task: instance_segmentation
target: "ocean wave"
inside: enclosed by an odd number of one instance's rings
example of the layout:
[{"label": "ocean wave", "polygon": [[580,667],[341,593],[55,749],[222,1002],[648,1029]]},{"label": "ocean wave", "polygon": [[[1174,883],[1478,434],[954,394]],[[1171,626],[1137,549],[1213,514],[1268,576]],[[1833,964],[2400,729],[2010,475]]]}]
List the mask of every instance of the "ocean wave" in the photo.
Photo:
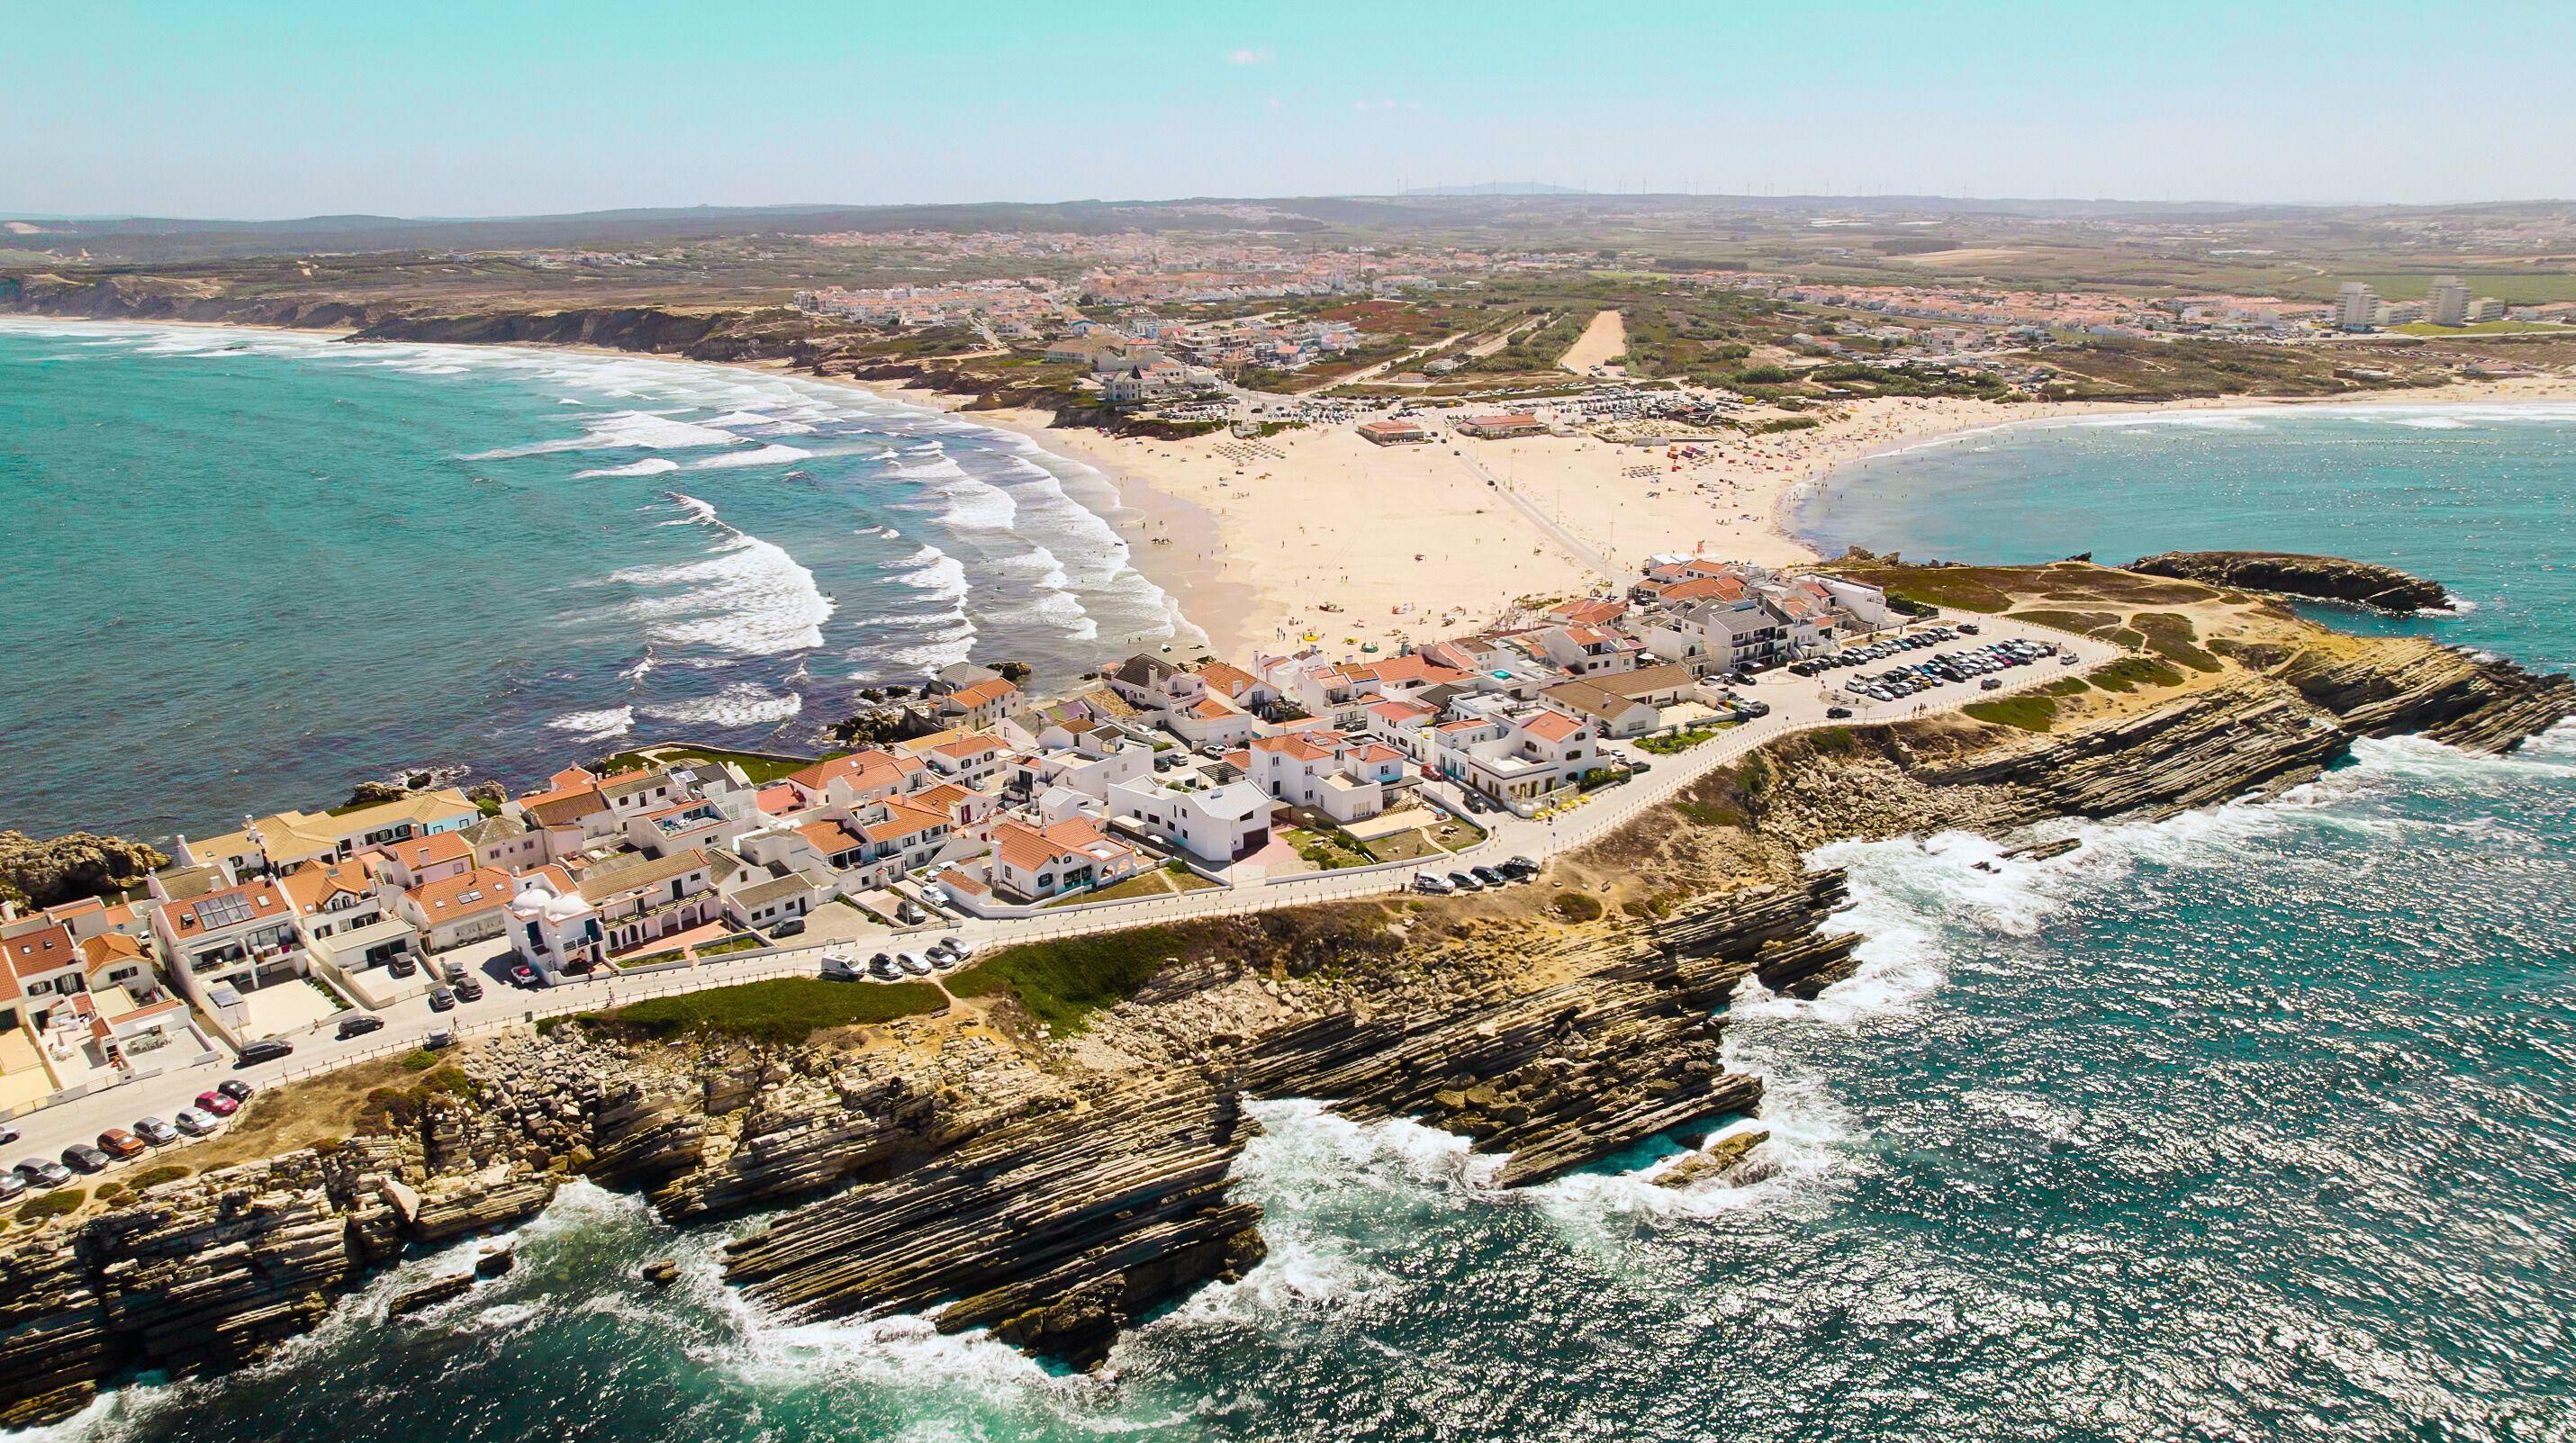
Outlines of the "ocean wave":
[{"label": "ocean wave", "polygon": [[660,474],[679,470],[679,462],[667,458],[649,457],[621,466],[591,469],[576,472],[574,479],[632,477]]},{"label": "ocean wave", "polygon": [[686,469],[696,471],[786,464],[811,458],[815,453],[785,444],[771,444],[748,450],[730,452],[691,461]]},{"label": "ocean wave", "polygon": [[577,740],[590,741],[601,740],[624,735],[631,731],[635,717],[635,707],[628,705],[612,708],[564,713],[546,722],[547,728],[573,733]]},{"label": "ocean wave", "polygon": [[803,696],[792,692],[781,695],[753,682],[735,683],[712,695],[648,705],[642,710],[660,721],[734,729],[770,725],[793,718],[802,711]]},{"label": "ocean wave", "polygon": [[821,626],[834,613],[835,603],[821,591],[812,572],[795,561],[782,547],[729,526],[705,501],[673,491],[671,501],[688,512],[687,520],[706,526],[720,537],[713,556],[703,560],[672,565],[622,569],[611,574],[610,581],[669,592],[629,603],[617,615],[645,623],[649,640],[658,644],[708,646],[738,654],[770,654],[821,645]]},{"label": "ocean wave", "polygon": [[735,447],[741,439],[726,431],[674,418],[666,414],[640,410],[623,410],[587,420],[580,436],[473,453],[463,460],[511,459],[578,451],[629,449],[683,449],[714,446]]}]

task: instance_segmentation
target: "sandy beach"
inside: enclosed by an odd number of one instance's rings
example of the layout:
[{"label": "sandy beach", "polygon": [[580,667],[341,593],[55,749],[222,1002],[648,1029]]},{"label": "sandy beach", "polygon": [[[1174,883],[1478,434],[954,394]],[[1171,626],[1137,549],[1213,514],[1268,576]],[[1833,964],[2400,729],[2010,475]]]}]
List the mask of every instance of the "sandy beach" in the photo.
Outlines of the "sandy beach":
[{"label": "sandy beach", "polygon": [[[1553,435],[1488,441],[1444,435],[1429,443],[1377,447],[1347,428],[1287,431],[1256,442],[1218,435],[1175,441],[1128,439],[1080,428],[1053,428],[1045,411],[974,410],[972,420],[1021,431],[1051,450],[1101,468],[1117,482],[1126,512],[1116,519],[1144,572],[1172,591],[1221,656],[1312,647],[1337,658],[1373,644],[1383,653],[1512,615],[1524,603],[1585,593],[1632,574],[1652,553],[1689,552],[1775,565],[1818,559],[1784,529],[1794,494],[1851,461],[1988,430],[2084,416],[2291,405],[2473,403],[2576,399],[2576,381],[2542,377],[2324,401],[2231,397],[2181,402],[2012,404],[1909,398],[1853,402],[1813,429],[1695,443],[1699,459],[1668,457],[1666,448]],[[956,400],[916,388],[871,387],[911,402],[953,406]]]}]

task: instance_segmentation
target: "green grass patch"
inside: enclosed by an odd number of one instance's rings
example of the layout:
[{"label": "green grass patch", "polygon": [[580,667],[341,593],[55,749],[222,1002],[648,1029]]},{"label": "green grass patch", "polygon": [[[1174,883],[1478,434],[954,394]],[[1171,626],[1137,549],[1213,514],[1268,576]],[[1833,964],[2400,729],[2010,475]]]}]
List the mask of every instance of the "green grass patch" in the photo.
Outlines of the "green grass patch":
[{"label": "green grass patch", "polygon": [[2089,673],[2090,683],[2106,691],[2128,693],[2142,686],[2167,687],[2181,684],[2184,679],[2182,672],[2170,664],[2154,657],[2132,656],[2113,661]]},{"label": "green grass patch", "polygon": [[799,758],[736,750],[675,745],[654,745],[618,753],[602,761],[597,769],[608,771],[687,766],[693,764],[728,763],[740,767],[753,786],[764,786],[813,765],[815,758]]},{"label": "green grass patch", "polygon": [[1901,586],[1888,588],[1889,596],[1923,606],[1946,607],[1988,614],[2002,613],[2012,606],[2012,596],[1978,576],[1976,568],[1933,568],[1906,572]]},{"label": "green grass patch", "polygon": [[20,1223],[32,1225],[77,1211],[86,1199],[85,1190],[78,1188],[64,1188],[30,1199],[19,1206],[15,1216]]},{"label": "green grass patch", "polygon": [[2144,637],[2147,648],[2165,658],[2204,673],[2216,673],[2224,664],[2199,645],[2196,629],[2189,618],[2178,613],[2144,612],[2132,617],[2132,624]]},{"label": "green grass patch", "polygon": [[128,1179],[128,1186],[136,1192],[165,1183],[179,1180],[188,1177],[191,1171],[188,1167],[174,1164],[165,1164],[146,1169]]},{"label": "green grass patch", "polygon": [[1603,915],[1604,909],[1599,899],[1587,893],[1569,891],[1559,893],[1551,904],[1554,911],[1567,921],[1579,923],[1596,920]]},{"label": "green grass patch", "polygon": [[2045,696],[2024,695],[1972,703],[1963,708],[1966,715],[1980,721],[2041,733],[2051,731],[2056,713],[2056,702]]},{"label": "green grass patch", "polygon": [[1747,819],[1738,811],[1721,803],[1716,803],[1676,800],[1673,804],[1675,811],[1698,825],[1716,828],[1748,829]]},{"label": "green grass patch", "polygon": [[2069,696],[2079,694],[2092,689],[2091,683],[2079,676],[2069,676],[2056,679],[2044,685],[2040,690],[2049,696]]},{"label": "green grass patch", "polygon": [[2120,616],[2115,613],[2044,609],[2014,611],[2010,614],[2013,619],[2027,621],[2033,624],[2083,635],[2101,636],[2120,625]]},{"label": "green grass patch", "polygon": [[789,977],[645,1000],[600,1013],[581,1014],[586,1023],[659,1038],[695,1032],[724,1034],[781,1046],[797,1045],[818,1029],[888,1022],[897,1018],[938,1013],[948,1004],[937,986],[921,982],[828,982],[817,978]]},{"label": "green grass patch", "polygon": [[762,949],[770,944],[760,937],[751,935],[738,935],[707,944],[699,945],[693,949],[697,957],[704,958],[737,952]]},{"label": "green grass patch", "polygon": [[959,997],[1013,996],[1034,1017],[1060,1032],[1081,1031],[1090,1012],[1128,998],[1169,960],[1180,956],[1183,944],[1179,933],[1165,927],[1146,927],[1111,933],[1022,944],[1004,949],[949,978],[949,990]]},{"label": "green grass patch", "polygon": [[405,1070],[416,1073],[426,1073],[436,1068],[439,1064],[440,1060],[437,1054],[425,1049],[417,1049],[400,1059],[400,1064]]},{"label": "green grass patch", "polygon": [[613,960],[613,966],[620,970],[631,970],[677,962],[685,961],[689,955],[685,949],[671,949],[639,956]]},{"label": "green grass patch", "polygon": [[1699,745],[1713,738],[1724,728],[1714,725],[1701,725],[1678,732],[1654,735],[1639,739],[1635,744],[1639,750],[1658,756],[1675,755]]}]

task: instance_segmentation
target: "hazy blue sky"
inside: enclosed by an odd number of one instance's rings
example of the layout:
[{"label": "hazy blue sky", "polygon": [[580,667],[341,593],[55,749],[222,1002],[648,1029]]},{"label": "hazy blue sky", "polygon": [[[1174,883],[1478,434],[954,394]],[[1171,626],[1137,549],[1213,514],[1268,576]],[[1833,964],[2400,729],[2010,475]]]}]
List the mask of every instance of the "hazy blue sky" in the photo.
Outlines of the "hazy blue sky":
[{"label": "hazy blue sky", "polygon": [[0,97],[0,210],[264,217],[336,212],[471,215],[662,205],[1381,193],[1406,184],[1528,178],[1595,189],[2423,201],[2565,196],[2576,190],[2576,0],[2308,0],[1894,3],[1298,3],[652,3],[78,0],[9,7]]}]

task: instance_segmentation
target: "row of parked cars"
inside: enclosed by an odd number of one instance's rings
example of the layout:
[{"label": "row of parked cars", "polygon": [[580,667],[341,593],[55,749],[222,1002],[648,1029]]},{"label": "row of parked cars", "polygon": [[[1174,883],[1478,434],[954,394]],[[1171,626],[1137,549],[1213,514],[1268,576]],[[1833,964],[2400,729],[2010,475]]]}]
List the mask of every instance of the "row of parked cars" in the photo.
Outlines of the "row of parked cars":
[{"label": "row of parked cars", "polygon": [[1500,889],[1512,883],[1530,880],[1539,873],[1539,865],[1528,857],[1516,857],[1495,866],[1477,866],[1444,875],[1430,872],[1418,873],[1413,882],[1414,891],[1430,895],[1447,895]]},{"label": "row of parked cars", "polygon": [[908,950],[877,952],[862,968],[855,960],[855,954],[838,949],[827,949],[822,960],[822,976],[827,980],[858,981],[868,974],[882,980],[898,980],[906,976],[921,977],[959,966],[973,957],[974,947],[962,937],[948,936],[919,951]]},{"label": "row of parked cars", "polygon": [[[193,1106],[179,1110],[171,1121],[146,1116],[129,1128],[110,1128],[98,1135],[95,1145],[76,1143],[62,1151],[59,1162],[38,1158],[25,1159],[0,1176],[0,1203],[33,1191],[47,1191],[64,1186],[78,1174],[96,1174],[117,1162],[140,1156],[151,1149],[176,1143],[184,1138],[210,1136],[254,1094],[249,1084],[229,1079],[195,1098]],[[20,1135],[14,1128],[0,1126],[0,1146],[17,1141]]]},{"label": "row of parked cars", "polygon": [[2055,643],[2013,639],[1993,642],[1972,649],[1938,654],[1926,661],[1909,663],[1874,674],[1867,673],[1845,682],[1845,690],[1883,702],[1913,695],[1943,684],[1978,679],[1987,691],[2001,688],[2000,672],[2032,664],[2061,650]]},{"label": "row of parked cars", "polygon": [[1957,626],[1938,626],[1907,635],[1888,638],[1862,646],[1848,647],[1828,655],[1793,663],[1786,669],[1799,676],[1816,676],[1828,671],[1861,667],[1908,651],[1919,650],[1979,634],[1979,627],[1974,623],[1962,623]]}]

